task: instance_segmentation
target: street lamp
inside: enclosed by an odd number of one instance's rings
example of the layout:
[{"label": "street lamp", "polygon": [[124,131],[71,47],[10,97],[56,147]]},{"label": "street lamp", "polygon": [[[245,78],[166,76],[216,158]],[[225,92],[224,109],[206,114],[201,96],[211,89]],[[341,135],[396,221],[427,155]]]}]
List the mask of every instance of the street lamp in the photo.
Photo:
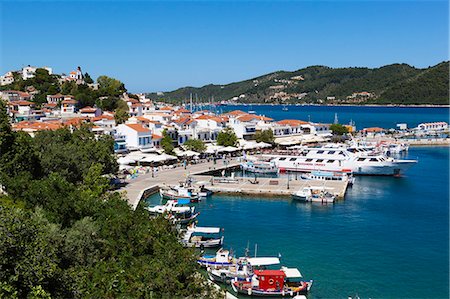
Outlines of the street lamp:
[{"label": "street lamp", "polygon": [[288,173],[287,184],[287,188],[289,191],[290,187],[289,185],[290,179],[290,174],[288,171],[287,175]]}]

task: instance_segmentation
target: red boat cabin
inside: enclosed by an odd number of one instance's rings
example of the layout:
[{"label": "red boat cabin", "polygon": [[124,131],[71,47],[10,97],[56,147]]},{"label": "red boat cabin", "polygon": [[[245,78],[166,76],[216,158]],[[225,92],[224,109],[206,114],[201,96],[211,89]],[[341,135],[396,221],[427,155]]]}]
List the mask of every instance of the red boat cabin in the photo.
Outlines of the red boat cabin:
[{"label": "red boat cabin", "polygon": [[264,290],[274,289],[277,290],[283,289],[286,276],[286,275],[283,271],[279,270],[255,270],[254,273],[258,276],[259,284],[259,289]]}]

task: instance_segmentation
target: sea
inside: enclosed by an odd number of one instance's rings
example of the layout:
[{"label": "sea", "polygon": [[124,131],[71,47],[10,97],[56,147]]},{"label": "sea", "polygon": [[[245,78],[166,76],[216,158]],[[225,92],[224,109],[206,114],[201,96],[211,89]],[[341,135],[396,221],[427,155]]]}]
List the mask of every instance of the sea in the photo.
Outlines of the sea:
[{"label": "sea", "polygon": [[307,105],[303,106],[289,105],[228,105],[224,106],[209,107],[211,110],[218,113],[224,113],[235,110],[241,110],[245,112],[253,112],[258,115],[264,115],[278,121],[284,119],[295,119],[320,123],[333,123],[337,115],[339,123],[344,124],[355,123],[357,130],[370,127],[379,127],[387,129],[394,128],[395,130],[397,124],[406,123],[409,128],[415,128],[419,123],[442,121],[449,122],[449,108],[443,107],[395,107],[373,106],[319,106]]},{"label": "sea", "polygon": [[[295,202],[289,197],[228,196],[217,194],[195,205],[201,213],[198,218],[200,226],[218,226],[223,228],[225,248],[231,249],[238,256],[243,256],[247,248],[252,256],[280,256],[283,265],[300,269],[304,279],[314,281],[309,298],[388,298],[449,298],[449,147],[411,147],[406,157],[418,159],[418,163],[401,177],[357,177],[354,186],[348,189],[344,200],[328,205]],[[264,111],[262,106],[253,106],[252,110],[276,119],[285,118],[305,119],[305,115],[317,122],[332,122],[336,112],[340,120],[352,120],[364,127],[375,126],[390,128],[401,121],[415,127],[418,123],[433,121],[448,121],[448,108],[316,107],[291,106],[284,112],[281,107],[267,106]],[[162,202],[158,194],[149,197],[146,201],[153,205]]]}]

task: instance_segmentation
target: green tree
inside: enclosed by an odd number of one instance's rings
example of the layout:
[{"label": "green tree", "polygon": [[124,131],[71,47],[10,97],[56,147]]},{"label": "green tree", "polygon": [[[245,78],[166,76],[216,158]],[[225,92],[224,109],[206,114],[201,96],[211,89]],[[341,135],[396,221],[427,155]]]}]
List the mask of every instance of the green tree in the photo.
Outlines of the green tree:
[{"label": "green tree", "polygon": [[333,133],[335,135],[343,135],[347,133],[348,133],[348,128],[344,126],[341,124],[332,124],[330,127],[330,129]]},{"label": "green tree", "polygon": [[117,124],[121,124],[126,122],[130,116],[129,115],[128,111],[127,111],[123,109],[116,109],[115,112],[114,117]]},{"label": "green tree", "polygon": [[86,72],[84,75],[84,82],[87,84],[91,84],[95,82],[93,80],[88,73]]},{"label": "green tree", "polygon": [[259,131],[255,133],[255,140],[258,142],[263,142],[273,144],[274,142],[274,138],[273,131],[269,129],[265,130]]},{"label": "green tree", "polygon": [[174,147],[173,142],[173,141],[168,133],[166,129],[164,129],[162,133],[163,133],[163,137],[161,141],[161,145],[164,150],[165,153],[168,154],[173,154]]},{"label": "green tree", "polygon": [[228,127],[218,133],[217,140],[217,144],[223,146],[235,146],[237,143],[237,137],[233,130],[229,127]]},{"label": "green tree", "polygon": [[205,151],[206,150],[206,146],[205,144],[202,140],[198,139],[189,139],[182,145],[189,150],[195,151],[201,153]]}]

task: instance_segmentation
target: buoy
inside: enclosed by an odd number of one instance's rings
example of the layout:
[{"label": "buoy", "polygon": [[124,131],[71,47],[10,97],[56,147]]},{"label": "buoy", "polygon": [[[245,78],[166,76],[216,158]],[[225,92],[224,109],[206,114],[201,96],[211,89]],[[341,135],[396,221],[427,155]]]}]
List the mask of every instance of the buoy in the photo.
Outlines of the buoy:
[{"label": "buoy", "polygon": [[248,295],[251,295],[252,293],[252,289],[250,287],[248,290]]}]

